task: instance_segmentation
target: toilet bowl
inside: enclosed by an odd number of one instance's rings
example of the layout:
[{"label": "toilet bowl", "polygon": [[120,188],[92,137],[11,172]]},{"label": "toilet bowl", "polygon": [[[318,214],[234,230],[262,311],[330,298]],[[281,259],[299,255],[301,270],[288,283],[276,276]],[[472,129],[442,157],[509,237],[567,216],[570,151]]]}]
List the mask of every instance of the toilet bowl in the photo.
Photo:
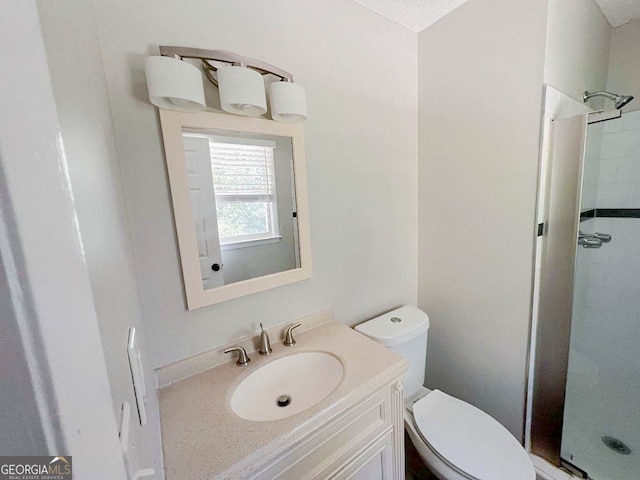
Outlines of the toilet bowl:
[{"label": "toilet bowl", "polygon": [[517,440],[497,421],[482,411],[465,402],[437,390],[431,391],[423,387],[415,397],[405,400],[404,418],[406,430],[417,451],[433,473],[443,480],[536,480],[535,470],[529,456]]},{"label": "toilet bowl", "polygon": [[427,467],[441,480],[535,480],[536,476],[534,467],[527,453],[517,440],[500,423],[478,408],[438,390],[430,390],[422,386],[426,362],[428,318],[425,313],[413,306],[405,306],[356,326],[356,330],[404,356],[410,362],[405,387],[405,407],[404,416],[405,428],[412,442]]}]

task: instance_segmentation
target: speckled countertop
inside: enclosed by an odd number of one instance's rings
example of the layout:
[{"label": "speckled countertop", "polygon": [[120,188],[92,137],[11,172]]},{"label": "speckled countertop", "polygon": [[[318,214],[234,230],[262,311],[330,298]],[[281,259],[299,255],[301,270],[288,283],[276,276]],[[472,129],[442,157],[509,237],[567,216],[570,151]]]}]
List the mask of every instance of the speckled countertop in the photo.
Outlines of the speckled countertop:
[{"label": "speckled countertop", "polygon": [[[159,390],[160,409],[166,480],[240,479],[247,476],[296,443],[303,437],[324,424],[335,415],[360,402],[404,374],[408,365],[402,357],[336,321],[330,321],[296,336],[296,345],[290,348],[272,340],[273,353],[268,356],[251,355],[252,361],[247,367],[239,367],[232,361]],[[241,381],[261,366],[279,357],[306,351],[322,351],[334,354],[343,362],[344,378],[333,393],[318,404],[294,416],[270,422],[253,422],[238,417],[230,409],[231,393]]]}]

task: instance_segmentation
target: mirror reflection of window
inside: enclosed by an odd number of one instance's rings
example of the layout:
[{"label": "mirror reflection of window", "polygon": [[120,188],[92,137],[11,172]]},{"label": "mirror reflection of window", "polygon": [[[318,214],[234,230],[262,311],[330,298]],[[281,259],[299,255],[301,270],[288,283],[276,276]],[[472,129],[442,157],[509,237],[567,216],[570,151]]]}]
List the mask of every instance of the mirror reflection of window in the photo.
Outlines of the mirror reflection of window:
[{"label": "mirror reflection of window", "polygon": [[183,132],[184,149],[203,286],[206,289],[300,267],[297,232],[297,223],[290,139],[285,137],[230,136],[223,132]]},{"label": "mirror reflection of window", "polygon": [[211,137],[210,142],[211,165],[215,194],[219,236],[221,246],[235,245],[262,240],[279,240],[277,196],[275,177],[274,151],[276,146],[275,142],[267,140],[259,141],[252,139],[250,144],[240,143],[238,138],[228,142],[218,137]]}]

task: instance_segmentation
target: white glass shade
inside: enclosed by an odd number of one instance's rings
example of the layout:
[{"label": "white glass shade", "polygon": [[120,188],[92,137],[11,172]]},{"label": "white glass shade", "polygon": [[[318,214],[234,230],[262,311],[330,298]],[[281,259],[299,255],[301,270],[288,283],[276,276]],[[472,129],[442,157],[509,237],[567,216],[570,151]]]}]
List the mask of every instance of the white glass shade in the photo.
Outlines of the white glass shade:
[{"label": "white glass shade", "polygon": [[273,120],[290,123],[302,122],[307,119],[307,111],[305,91],[301,85],[285,81],[279,81],[270,84],[270,99],[271,113]]},{"label": "white glass shade", "polygon": [[255,70],[239,66],[225,66],[217,69],[217,75],[221,107],[226,112],[239,115],[250,116],[256,116],[264,114],[267,110],[266,105],[266,100],[263,76]]},{"label": "white glass shade", "polygon": [[204,88],[200,70],[196,67],[179,59],[162,56],[152,56],[147,58],[145,68],[150,102],[160,108],[185,112],[195,112],[203,110],[205,106]]}]

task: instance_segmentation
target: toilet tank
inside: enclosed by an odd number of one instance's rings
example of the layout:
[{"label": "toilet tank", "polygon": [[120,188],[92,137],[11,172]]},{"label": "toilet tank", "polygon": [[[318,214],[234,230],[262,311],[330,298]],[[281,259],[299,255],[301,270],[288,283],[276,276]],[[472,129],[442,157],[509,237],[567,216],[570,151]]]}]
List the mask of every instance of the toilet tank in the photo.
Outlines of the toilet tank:
[{"label": "toilet tank", "polygon": [[406,358],[409,363],[408,377],[405,386],[405,397],[407,398],[415,393],[423,386],[426,363],[427,339],[429,320],[427,314],[416,307],[408,305],[392,311],[364,322],[356,326],[355,330],[364,335],[369,337]]}]

